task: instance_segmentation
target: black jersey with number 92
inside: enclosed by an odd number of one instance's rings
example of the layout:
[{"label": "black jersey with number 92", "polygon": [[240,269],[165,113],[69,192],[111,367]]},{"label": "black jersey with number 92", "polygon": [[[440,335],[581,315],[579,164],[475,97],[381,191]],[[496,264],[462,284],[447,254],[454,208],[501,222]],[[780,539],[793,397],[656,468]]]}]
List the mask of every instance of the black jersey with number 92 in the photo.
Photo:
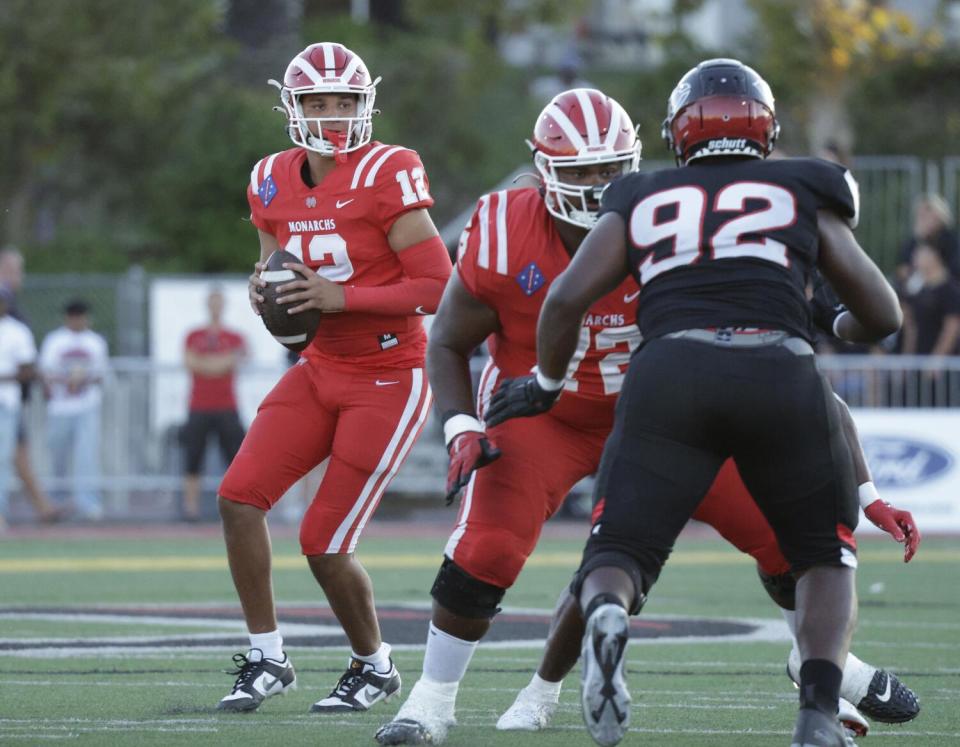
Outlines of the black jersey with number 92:
[{"label": "black jersey with number 92", "polygon": [[804,290],[818,257],[817,211],[830,209],[855,228],[859,198],[856,182],[844,167],[824,160],[809,158],[710,160],[675,169],[631,174],[615,182],[604,192],[600,213],[618,212],[626,223],[629,269],[641,287],[637,320],[646,340],[684,329],[710,327],[753,327],[783,330],[810,339],[810,318]]}]

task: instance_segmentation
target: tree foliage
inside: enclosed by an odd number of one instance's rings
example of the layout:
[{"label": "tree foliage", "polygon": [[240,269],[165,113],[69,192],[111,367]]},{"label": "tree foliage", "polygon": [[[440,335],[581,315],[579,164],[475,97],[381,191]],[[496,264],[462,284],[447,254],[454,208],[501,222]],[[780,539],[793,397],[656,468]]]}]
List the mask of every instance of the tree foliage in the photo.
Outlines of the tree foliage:
[{"label": "tree foliage", "polygon": [[849,105],[854,92],[879,69],[887,69],[892,65],[916,66],[941,48],[943,39],[937,30],[920,31],[907,14],[870,0],[749,0],[762,33],[752,34],[743,40],[743,45],[774,89],[791,128],[806,135],[807,144],[795,143],[798,149],[815,149],[828,140],[839,140],[846,147],[856,146]]},{"label": "tree foliage", "polygon": [[[138,263],[155,270],[200,272],[246,271],[257,249],[244,194],[251,167],[262,156],[291,146],[266,78],[282,76],[275,54],[263,56],[263,46],[295,46],[278,54],[291,56],[310,41],[339,40],[358,51],[382,82],[378,89],[375,138],[416,148],[424,159],[437,203],[433,215],[441,225],[531,156],[524,143],[543,104],[529,94],[532,79],[550,71],[545,64],[519,70],[504,64],[497,47],[502,35],[537,24],[571,28],[593,0],[498,0],[470,5],[439,0],[406,0],[402,21],[389,25],[352,23],[343,2],[339,15],[317,0],[219,0],[168,0],[135,4],[121,0],[4,0],[0,7],[0,196],[0,239],[19,243],[27,252],[31,271],[116,271]],[[942,52],[937,32],[921,33],[902,15],[868,0],[750,0],[759,28],[726,52],[755,65],[772,82],[788,149],[805,152],[813,120],[829,101],[839,106],[864,150],[942,155],[960,146],[959,58]],[[699,49],[683,32],[682,17],[701,8],[701,0],[675,0],[670,34],[657,40],[667,55],[661,67],[632,70],[585,69],[581,74],[622,102],[641,127],[645,159],[668,157],[658,140],[666,98],[679,76],[700,59],[717,54]],[[246,16],[263,18],[263,2],[281,12],[288,36],[264,39],[270,29],[234,29]]]}]

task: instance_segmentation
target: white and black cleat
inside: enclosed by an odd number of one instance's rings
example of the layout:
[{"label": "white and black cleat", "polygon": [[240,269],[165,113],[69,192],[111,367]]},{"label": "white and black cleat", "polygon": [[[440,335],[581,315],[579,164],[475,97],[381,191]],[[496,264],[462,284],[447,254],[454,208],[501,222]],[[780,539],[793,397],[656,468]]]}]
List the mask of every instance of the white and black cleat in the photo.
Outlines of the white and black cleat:
[{"label": "white and black cleat", "polygon": [[915,693],[901,682],[896,676],[885,670],[879,668],[873,676],[866,694],[857,705],[858,710],[873,720],[885,723],[903,723],[916,718],[920,711],[920,703]]},{"label": "white and black cleat", "polygon": [[376,741],[382,745],[396,745],[441,744],[446,741],[450,728],[456,725],[455,704],[458,683],[433,683],[422,676],[411,689],[406,701],[402,705],[393,719],[379,728],[375,735]]},{"label": "white and black cleat", "polygon": [[329,696],[313,704],[310,710],[315,713],[332,713],[352,711],[366,711],[378,702],[388,701],[401,692],[401,678],[391,658],[389,672],[379,674],[372,665],[355,658],[351,658],[350,664]]},{"label": "white and black cleat", "polygon": [[625,734],[629,724],[631,700],[624,677],[625,650],[629,637],[629,618],[625,609],[618,604],[600,604],[587,621],[582,646],[581,702],[583,719],[591,736],[598,744],[608,747],[618,744]]},{"label": "white and black cleat", "polygon": [[[888,723],[903,723],[916,718],[921,709],[917,695],[890,672],[860,661],[851,655],[844,667],[840,696],[848,701],[865,716],[873,720]],[[788,657],[787,674],[795,686],[799,686],[800,655],[795,646]]]},{"label": "white and black cleat", "polygon": [[230,712],[250,712],[256,710],[266,698],[296,689],[296,678],[294,670],[286,654],[281,661],[264,658],[260,649],[253,649],[246,655],[239,653],[232,657],[237,669],[226,673],[236,676],[236,681],[230,693],[220,700],[217,706],[218,710]]}]

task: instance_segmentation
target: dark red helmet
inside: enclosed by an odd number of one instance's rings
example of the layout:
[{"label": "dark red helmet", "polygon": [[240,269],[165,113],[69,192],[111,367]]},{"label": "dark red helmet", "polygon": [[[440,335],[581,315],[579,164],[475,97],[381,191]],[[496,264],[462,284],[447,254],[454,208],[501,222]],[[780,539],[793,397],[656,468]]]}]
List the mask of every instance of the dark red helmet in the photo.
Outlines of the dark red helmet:
[{"label": "dark red helmet", "polygon": [[775,116],[774,100],[770,87],[757,72],[737,60],[720,58],[704,61],[683,76],[669,98],[667,116],[663,123],[662,135],[681,166],[699,158],[731,155],[764,158],[772,151],[779,132],[779,125]]}]

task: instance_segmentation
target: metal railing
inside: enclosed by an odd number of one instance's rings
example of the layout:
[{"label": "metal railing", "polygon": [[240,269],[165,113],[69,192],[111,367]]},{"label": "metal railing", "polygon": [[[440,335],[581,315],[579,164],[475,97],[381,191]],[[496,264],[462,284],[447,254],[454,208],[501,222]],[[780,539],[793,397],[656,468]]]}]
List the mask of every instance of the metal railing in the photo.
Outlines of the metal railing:
[{"label": "metal railing", "polygon": [[[186,417],[188,375],[181,366],[158,365],[141,358],[115,358],[104,388],[101,452],[102,475],[99,484],[110,517],[168,518],[178,511],[182,474],[180,428]],[[960,357],[822,355],[818,362],[838,393],[853,407],[913,408],[960,407]],[[423,434],[390,487],[390,493],[417,496],[435,496],[442,490],[447,461],[440,425],[432,413]],[[68,489],[66,481],[54,478],[46,448],[45,415],[42,401],[36,396],[29,409],[30,443],[35,469],[45,489],[56,492]],[[257,404],[285,370],[280,366],[247,366],[238,374],[238,393],[245,422],[252,418]],[[207,493],[215,492],[224,468],[214,444],[210,444],[202,478]],[[27,505],[15,486],[11,497],[18,511],[28,516]]]},{"label": "metal railing", "polygon": [[827,374],[835,391],[852,407],[921,408],[960,407],[960,356],[852,355],[822,355],[817,358],[821,369]]}]

